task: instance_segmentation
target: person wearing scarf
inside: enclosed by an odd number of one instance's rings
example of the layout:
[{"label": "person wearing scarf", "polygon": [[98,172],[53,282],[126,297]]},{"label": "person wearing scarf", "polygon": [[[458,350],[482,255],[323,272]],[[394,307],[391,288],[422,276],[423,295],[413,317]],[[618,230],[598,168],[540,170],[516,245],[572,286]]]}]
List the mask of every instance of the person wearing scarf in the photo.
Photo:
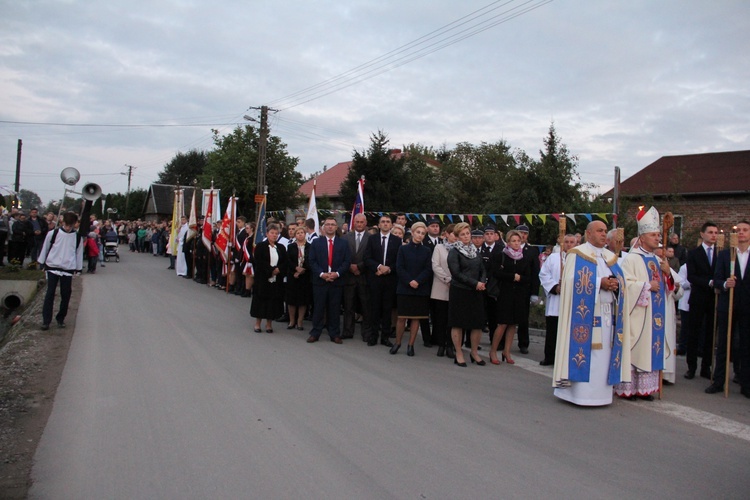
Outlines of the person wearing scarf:
[{"label": "person wearing scarf", "polygon": [[471,242],[471,229],[468,223],[457,223],[454,229],[454,233],[458,239],[456,246],[449,251],[447,261],[451,276],[449,295],[449,314],[448,325],[451,329],[451,337],[454,345],[455,355],[454,363],[462,367],[467,367],[461,347],[462,336],[465,329],[470,330],[471,348],[471,362],[483,366],[487,363],[478,356],[478,346],[483,327],[486,322],[486,317],[484,309],[484,294],[486,287],[486,271],[483,261],[476,248]]},{"label": "person wearing scarf", "polygon": [[497,303],[498,313],[498,325],[494,333],[490,354],[490,363],[498,365],[497,350],[501,342],[504,338],[502,360],[510,364],[515,363],[510,354],[510,350],[517,326],[523,314],[527,314],[529,289],[533,273],[532,257],[521,250],[522,238],[518,231],[510,230],[506,237],[507,244],[501,253],[496,253],[493,257],[490,265],[493,275],[499,282],[499,290]]}]

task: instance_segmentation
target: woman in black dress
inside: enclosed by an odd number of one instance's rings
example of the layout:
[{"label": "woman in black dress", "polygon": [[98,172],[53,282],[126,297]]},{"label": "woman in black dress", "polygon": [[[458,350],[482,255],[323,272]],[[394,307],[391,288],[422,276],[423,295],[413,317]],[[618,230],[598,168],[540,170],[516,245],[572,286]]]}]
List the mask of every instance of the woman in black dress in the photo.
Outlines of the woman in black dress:
[{"label": "woman in black dress", "polygon": [[503,251],[492,255],[490,263],[490,270],[499,282],[499,293],[497,303],[498,325],[494,333],[490,354],[490,361],[494,364],[500,364],[496,353],[500,342],[505,334],[505,341],[502,354],[502,360],[510,364],[515,363],[509,354],[517,324],[524,314],[528,315],[529,299],[529,290],[532,273],[532,257],[523,254],[521,237],[517,230],[510,230],[506,236],[507,244]]},{"label": "woman in black dress", "polygon": [[420,221],[413,225],[411,230],[412,240],[407,244],[402,245],[397,256],[397,309],[398,315],[396,327],[396,341],[390,350],[390,354],[396,354],[400,347],[407,320],[411,320],[410,325],[410,336],[407,348],[407,356],[414,356],[414,345],[420,325],[419,320],[429,318],[430,294],[432,283],[432,266],[431,261],[432,251],[421,243],[427,233],[426,225]]},{"label": "woman in black dress", "polygon": [[448,325],[451,329],[451,336],[455,350],[454,363],[463,367],[467,366],[463,356],[462,345],[463,329],[470,329],[471,351],[471,362],[483,366],[487,363],[478,356],[478,346],[482,331],[486,321],[486,316],[484,308],[484,295],[486,287],[486,270],[482,259],[476,248],[471,242],[471,229],[468,223],[457,223],[454,229],[454,233],[458,239],[455,247],[450,250],[447,260],[451,276],[449,295],[449,318]]},{"label": "woman in black dress", "polygon": [[284,287],[283,278],[286,273],[288,263],[284,246],[277,243],[279,235],[279,226],[275,224],[269,224],[267,231],[267,239],[256,245],[254,252],[254,272],[255,276],[254,289],[250,313],[256,319],[254,330],[257,333],[261,332],[261,320],[266,319],[266,333],[273,333],[272,323],[274,318],[280,317],[284,312]]},{"label": "woman in black dress", "polygon": [[310,274],[309,253],[310,245],[307,241],[305,227],[298,227],[293,234],[294,240],[287,246],[288,271],[287,269],[286,301],[289,311],[289,323],[287,329],[303,330],[303,322],[307,308],[312,300],[312,288]]}]

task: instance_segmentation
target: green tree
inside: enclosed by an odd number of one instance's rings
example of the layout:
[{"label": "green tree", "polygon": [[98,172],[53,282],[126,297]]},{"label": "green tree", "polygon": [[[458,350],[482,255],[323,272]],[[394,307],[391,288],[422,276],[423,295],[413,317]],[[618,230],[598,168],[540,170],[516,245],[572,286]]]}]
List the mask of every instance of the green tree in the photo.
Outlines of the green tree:
[{"label": "green tree", "polygon": [[510,147],[503,139],[495,143],[483,142],[477,146],[470,143],[459,143],[451,152],[444,151],[439,155],[447,159],[440,170],[440,185],[444,187],[447,198],[444,211],[452,213],[498,213],[511,210],[512,196],[508,189],[508,182],[516,169],[515,159],[511,153]]},{"label": "green tree", "polygon": [[21,203],[21,207],[24,211],[28,211],[32,208],[36,208],[40,209],[44,206],[41,199],[38,194],[32,191],[24,189],[20,189],[18,194],[18,198]]},{"label": "green tree", "polygon": [[164,170],[158,174],[158,183],[171,185],[182,184],[192,184],[193,180],[200,178],[207,164],[207,156],[206,152],[193,149],[186,153],[178,152],[172,160],[164,166]]},{"label": "green tree", "polygon": [[[234,191],[239,198],[237,214],[254,216],[258,161],[258,131],[250,125],[236,127],[229,135],[220,136],[218,130],[213,130],[215,149],[207,153],[207,163],[202,175],[198,178],[200,186],[208,188],[213,180],[215,187],[222,189],[222,198],[227,199]],[[269,136],[266,149],[266,183],[268,187],[268,210],[277,210],[289,207],[295,207],[302,203],[302,198],[298,193],[298,189],[302,182],[302,175],[296,169],[299,159],[288,155],[285,144],[277,136]],[[223,200],[222,206],[227,206]]]},{"label": "green tree", "polygon": [[404,200],[401,195],[402,189],[402,176],[404,168],[404,157],[396,158],[391,154],[388,148],[389,140],[386,134],[379,130],[376,134],[372,134],[369,148],[365,151],[353,151],[352,164],[347,176],[342,183],[340,193],[343,200],[349,200],[353,203],[356,193],[358,180],[365,175],[366,183],[365,206],[380,211],[399,211],[404,210]]}]

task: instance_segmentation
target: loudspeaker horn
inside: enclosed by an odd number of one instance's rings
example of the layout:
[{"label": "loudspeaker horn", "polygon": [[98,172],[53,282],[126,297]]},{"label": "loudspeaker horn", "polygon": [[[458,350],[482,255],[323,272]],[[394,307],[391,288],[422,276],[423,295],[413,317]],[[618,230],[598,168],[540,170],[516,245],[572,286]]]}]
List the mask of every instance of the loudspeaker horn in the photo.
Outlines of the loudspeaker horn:
[{"label": "loudspeaker horn", "polygon": [[66,167],[68,168],[63,169],[60,175],[61,179],[64,183],[68,185],[73,186],[80,180],[80,172],[76,168],[70,167]]},{"label": "loudspeaker horn", "polygon": [[81,194],[84,200],[90,201],[94,201],[99,198],[102,194],[102,189],[98,184],[92,183],[88,183],[83,186]]}]

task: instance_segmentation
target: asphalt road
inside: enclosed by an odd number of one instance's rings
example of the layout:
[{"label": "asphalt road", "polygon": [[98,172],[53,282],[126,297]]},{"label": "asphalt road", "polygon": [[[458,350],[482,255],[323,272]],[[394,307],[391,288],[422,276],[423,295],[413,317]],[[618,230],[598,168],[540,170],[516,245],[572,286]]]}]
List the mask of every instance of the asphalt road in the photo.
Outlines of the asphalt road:
[{"label": "asphalt road", "polygon": [[729,399],[702,394],[705,381],[679,379],[660,403],[618,401],[605,408],[578,408],[552,396],[551,369],[537,366],[543,348],[537,338],[528,357],[515,353],[516,365],[459,368],[418,344],[415,358],[389,355],[386,347],[368,347],[357,338],[339,345],[326,341],[307,345],[306,332],[288,331],[277,322],[274,334],[253,334],[248,301],[180,278],[166,268],[166,259],[122,252],[122,260],[85,279],[75,334],[52,413],[35,457],[30,497],[60,499],[128,498],[321,498],[748,498],[750,453],[750,403],[734,385]]}]

